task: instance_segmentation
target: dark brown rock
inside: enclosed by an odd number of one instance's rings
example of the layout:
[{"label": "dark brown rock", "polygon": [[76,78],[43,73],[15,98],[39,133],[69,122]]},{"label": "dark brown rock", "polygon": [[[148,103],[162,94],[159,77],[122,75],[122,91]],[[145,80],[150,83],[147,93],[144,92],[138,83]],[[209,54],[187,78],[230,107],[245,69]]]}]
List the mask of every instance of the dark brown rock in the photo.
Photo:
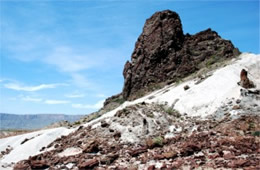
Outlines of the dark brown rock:
[{"label": "dark brown rock", "polygon": [[152,170],[156,169],[155,165],[150,165],[147,170]]},{"label": "dark brown rock", "polygon": [[94,140],[89,142],[88,142],[83,150],[83,153],[96,153],[100,151],[99,144],[100,143],[96,140]]},{"label": "dark brown rock", "polygon": [[141,147],[143,148],[138,148],[131,151],[130,154],[132,157],[135,157],[142,153],[147,152],[147,148],[145,147]]},{"label": "dark brown rock", "polygon": [[101,121],[101,127],[104,127],[102,128],[107,127],[110,125],[105,121]]},{"label": "dark brown rock", "polygon": [[83,161],[78,164],[78,168],[83,170],[84,169],[89,169],[93,168],[99,164],[99,161],[95,159],[90,159],[92,160]]},{"label": "dark brown rock", "polygon": [[185,85],[184,88],[184,90],[188,90],[190,87],[187,85]]},{"label": "dark brown rock", "polygon": [[25,138],[21,143],[21,145],[30,140],[31,139]]},{"label": "dark brown rock", "polygon": [[218,61],[233,57],[239,54],[239,51],[235,48],[231,42],[223,39],[214,31],[208,29],[194,35],[184,35],[180,18],[178,14],[169,10],[166,10],[161,12],[156,12],[153,16],[146,20],[142,33],[139,37],[135,45],[135,48],[131,57],[131,61],[127,61],[123,70],[124,82],[124,86],[122,94],[124,98],[130,100],[139,97],[147,91],[152,90],[157,87],[159,87],[158,84],[170,81],[173,82],[189,75],[199,69],[199,64],[203,62],[209,65],[213,64]]},{"label": "dark brown rock", "polygon": [[31,160],[30,165],[32,169],[45,169],[49,167],[48,163],[44,160]]},{"label": "dark brown rock", "polygon": [[188,144],[184,144],[183,149],[181,151],[181,156],[189,156],[195,153],[196,152],[200,151],[201,150],[201,146],[199,144],[193,143],[186,143]]},{"label": "dark brown rock", "polygon": [[121,133],[119,132],[117,132],[112,136],[116,139],[114,140],[119,140],[121,136]]},{"label": "dark brown rock", "polygon": [[120,155],[116,153],[114,154],[110,154],[106,156],[102,159],[99,161],[103,164],[107,164],[108,165],[114,162],[119,156]]},{"label": "dark brown rock", "polygon": [[244,159],[239,159],[231,161],[228,165],[228,167],[233,168],[239,168],[244,167],[242,166],[248,162],[248,161]]},{"label": "dark brown rock", "polygon": [[20,161],[19,163],[15,164],[16,165],[12,168],[15,170],[30,170],[31,169],[29,164],[28,161]]},{"label": "dark brown rock", "polygon": [[255,87],[254,83],[250,80],[249,80],[248,76],[248,72],[244,69],[242,69],[240,75],[240,85],[245,88],[247,89],[250,88],[254,88]]}]

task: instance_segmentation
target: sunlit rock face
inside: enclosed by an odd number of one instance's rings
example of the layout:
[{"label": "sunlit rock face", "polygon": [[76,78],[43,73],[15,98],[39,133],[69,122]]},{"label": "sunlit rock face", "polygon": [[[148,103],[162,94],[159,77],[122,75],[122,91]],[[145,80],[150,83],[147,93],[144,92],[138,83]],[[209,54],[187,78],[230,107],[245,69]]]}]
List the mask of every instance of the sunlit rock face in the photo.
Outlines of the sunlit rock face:
[{"label": "sunlit rock face", "polygon": [[239,54],[239,50],[234,47],[231,41],[222,39],[216,32],[209,29],[206,30],[193,35],[188,34],[184,35],[180,18],[178,14],[169,10],[164,10],[166,11],[157,12],[148,19],[145,23],[142,34],[139,37],[135,45],[135,48],[131,57],[131,61],[126,62],[123,73],[124,77],[123,98],[130,100],[141,96],[137,94],[140,89],[148,91],[155,84],[163,82],[173,82],[190,74],[200,69],[200,63],[210,60],[210,62],[216,62],[220,60],[233,57]]}]

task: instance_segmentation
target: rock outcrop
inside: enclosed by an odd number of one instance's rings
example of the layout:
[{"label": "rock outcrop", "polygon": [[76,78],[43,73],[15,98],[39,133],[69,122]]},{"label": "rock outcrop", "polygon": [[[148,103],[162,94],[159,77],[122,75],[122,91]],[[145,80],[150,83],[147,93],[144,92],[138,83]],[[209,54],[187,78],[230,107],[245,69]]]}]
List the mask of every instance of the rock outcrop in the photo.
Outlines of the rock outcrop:
[{"label": "rock outcrop", "polygon": [[[124,85],[122,94],[124,99],[131,100],[140,97],[140,89],[147,91],[155,89],[151,88],[159,83],[166,82],[172,82],[185,77],[198,70],[206,64],[212,64],[218,61],[234,57],[240,53],[238,49],[234,47],[231,41],[222,39],[216,32],[209,29],[206,30],[193,35],[188,34],[184,35],[180,18],[178,14],[169,10],[155,13],[152,17],[147,20],[144,26],[143,31],[136,42],[134,51],[131,57],[131,61],[126,62],[123,73],[124,77]],[[204,62],[204,65],[199,65]]]},{"label": "rock outcrop", "polygon": [[247,89],[250,88],[254,88],[255,87],[254,83],[250,80],[249,80],[248,76],[248,72],[244,69],[242,69],[240,75],[240,80],[239,84],[243,87]]}]

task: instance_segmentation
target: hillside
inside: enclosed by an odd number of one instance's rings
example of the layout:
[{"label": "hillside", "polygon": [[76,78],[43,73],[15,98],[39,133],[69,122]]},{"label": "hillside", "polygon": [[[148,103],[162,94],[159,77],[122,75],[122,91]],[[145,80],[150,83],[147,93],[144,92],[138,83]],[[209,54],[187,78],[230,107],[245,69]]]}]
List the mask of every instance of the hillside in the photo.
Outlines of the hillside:
[{"label": "hillside", "polygon": [[[209,77],[202,81],[197,78],[167,86],[139,99],[128,102],[96,119],[76,128],[69,129],[59,128],[31,133],[0,140],[0,149],[5,151],[1,160],[2,167],[7,168],[14,165],[9,163],[28,159],[15,165],[15,169],[38,168],[44,169],[50,166],[55,169],[65,168],[72,169],[77,167],[81,169],[93,169],[97,167],[108,169],[115,168],[127,168],[131,167],[139,169],[172,168],[189,168],[202,167],[211,169],[244,168],[259,169],[259,152],[257,148],[259,144],[260,120],[259,116],[260,110],[260,93],[254,93],[254,89],[248,90],[236,84],[240,77],[239,73],[242,68],[248,68],[250,73],[250,79],[254,81],[256,87],[260,87],[260,77],[256,73],[260,71],[260,55],[248,54],[243,54],[228,65],[211,72]],[[191,87],[187,90],[183,89],[187,85]],[[221,84],[216,83],[221,78]],[[205,85],[212,88],[205,89]],[[181,99],[176,102],[175,97]],[[23,151],[30,149],[29,153]],[[186,103],[186,107],[180,107]],[[26,159],[31,155],[37,155]],[[68,133],[68,136],[61,136]]]},{"label": "hillside", "polygon": [[83,116],[81,115],[74,115],[54,114],[30,114],[26,115],[10,114],[0,113],[0,130],[17,129],[29,130],[38,129],[45,127],[52,124],[53,123],[63,121],[73,122],[81,118]]},{"label": "hillside", "polygon": [[230,41],[222,39],[217,33],[211,30],[206,30],[194,35],[183,35],[179,17],[175,12],[167,10],[155,13],[145,24],[143,32],[137,41],[135,49],[130,62],[126,64],[124,71],[125,81],[123,92],[107,99],[104,108],[90,116],[77,127],[66,128],[62,127],[38,131],[8,138],[0,139],[0,165],[2,169],[12,169],[16,170],[35,169],[124,169],[154,170],[159,169],[260,169],[260,139],[260,54],[240,53]]}]

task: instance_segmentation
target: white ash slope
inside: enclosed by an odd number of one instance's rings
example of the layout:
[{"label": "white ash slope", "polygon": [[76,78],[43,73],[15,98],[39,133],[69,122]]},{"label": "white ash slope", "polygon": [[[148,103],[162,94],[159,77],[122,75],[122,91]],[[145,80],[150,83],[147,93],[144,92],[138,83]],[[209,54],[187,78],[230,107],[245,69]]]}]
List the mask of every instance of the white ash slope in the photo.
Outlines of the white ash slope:
[{"label": "white ash slope", "polygon": [[[40,153],[40,149],[45,146],[52,142],[57,138],[63,135],[68,135],[71,131],[72,133],[73,129],[69,129],[61,127],[62,128],[59,128],[44,130],[34,132],[16,136],[0,139],[0,152],[5,151],[6,151],[7,148],[11,151],[7,154],[2,154],[0,158],[0,165],[6,165],[15,163],[21,160],[26,159],[30,156],[36,155],[36,154]],[[2,168],[4,167],[0,167],[0,169]]]},{"label": "white ash slope", "polygon": [[[139,103],[143,102],[150,103],[166,103],[170,106],[174,106],[173,108],[177,110],[182,114],[186,113],[187,115],[192,116],[198,116],[205,117],[217,111],[222,104],[227,102],[233,98],[237,99],[241,98],[240,93],[240,89],[243,87],[236,85],[240,80],[240,72],[243,68],[249,71],[249,78],[256,84],[256,88],[260,88],[260,55],[258,55],[247,53],[242,53],[238,59],[232,59],[235,61],[233,63],[217,70],[211,73],[212,75],[204,80],[198,84],[199,79],[189,80],[191,81],[184,82],[178,85],[171,85],[167,86],[148,95],[131,102],[126,102],[117,108],[105,114],[99,118],[85,124],[85,126],[92,124],[98,123],[102,119],[113,116],[117,111],[129,106]],[[183,87],[187,85],[191,88],[185,91]]]},{"label": "white ash slope", "polygon": [[[101,121],[110,122],[110,126],[121,132],[121,137],[123,142],[134,142],[138,141],[140,134],[129,132],[129,128],[119,126],[117,121],[111,121],[117,118],[113,117],[118,111],[135,104],[144,102],[147,103],[165,103],[177,110],[182,114],[186,113],[189,116],[198,116],[205,117],[215,113],[223,104],[229,102],[231,100],[241,99],[240,92],[241,87],[236,84],[240,79],[240,72],[242,68],[248,70],[250,79],[255,83],[258,89],[260,86],[260,55],[244,53],[245,54],[240,55],[239,59],[234,60],[233,64],[228,65],[213,72],[211,76],[198,84],[195,82],[199,81],[196,79],[185,82],[178,85],[169,85],[146,96],[131,102],[126,102],[119,107],[90,122],[85,124],[84,126],[92,125],[92,128],[99,128],[101,125]],[[0,159],[0,164],[3,165],[13,162],[15,163],[30,156],[38,154],[40,149],[45,146],[46,146],[62,135],[67,135],[75,129],[57,128],[40,131],[3,139],[0,139],[0,151],[5,151],[9,144],[12,149],[8,154],[3,155]],[[165,127],[171,132],[175,130],[178,131],[178,127],[169,126],[171,127]],[[152,124],[152,118],[146,115],[146,119]],[[161,117],[162,121],[167,124],[168,118]],[[191,88],[185,91],[183,87],[187,85]],[[152,131],[156,129],[156,121],[153,128],[148,130]],[[22,145],[20,144],[26,139],[30,139]],[[153,116],[159,119],[161,115],[155,115]],[[134,129],[133,129],[135,133],[140,131]],[[260,105],[259,101],[255,101]],[[141,111],[139,115],[143,115]]]}]

